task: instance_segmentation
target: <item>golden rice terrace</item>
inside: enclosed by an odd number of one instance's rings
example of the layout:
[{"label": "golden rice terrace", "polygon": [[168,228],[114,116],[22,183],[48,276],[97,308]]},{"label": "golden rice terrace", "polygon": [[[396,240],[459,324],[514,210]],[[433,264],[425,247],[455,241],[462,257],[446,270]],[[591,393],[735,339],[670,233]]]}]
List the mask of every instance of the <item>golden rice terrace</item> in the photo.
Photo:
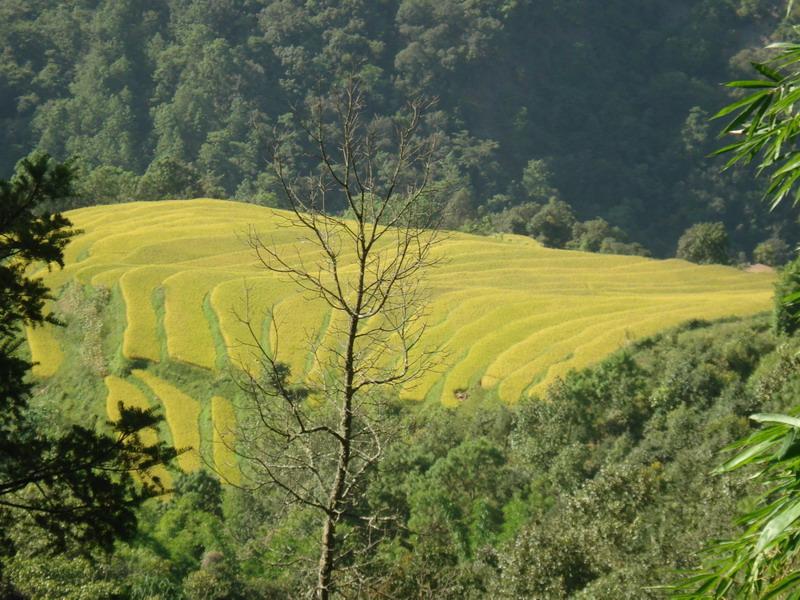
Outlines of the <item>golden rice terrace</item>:
[{"label": "golden rice terrace", "polygon": [[[118,396],[128,379],[160,400],[176,445],[198,445],[199,414],[234,416],[224,398],[194,399],[175,382],[161,380],[149,370],[170,361],[189,364],[215,374],[230,367],[249,368],[255,363],[250,347],[253,338],[240,319],[247,312],[258,340],[270,353],[276,349],[276,324],[280,343],[278,358],[290,365],[295,379],[309,378],[316,366],[310,348],[330,334],[332,320],[328,305],[303,295],[292,283],[262,268],[245,239],[252,226],[263,240],[299,256],[314,250],[298,230],[285,225],[285,213],[245,204],[211,200],[193,200],[92,207],[67,213],[81,233],[67,248],[65,269],[43,274],[56,296],[63,285],[73,280],[87,286],[111,288],[124,302],[124,332],[117,351],[137,366],[123,379],[112,377],[106,381],[109,394]],[[441,264],[427,272],[424,284],[430,296],[425,343],[442,348],[441,366],[401,393],[407,398],[456,404],[470,386],[479,385],[509,402],[541,392],[555,378],[598,361],[627,342],[694,318],[710,319],[755,313],[769,308],[774,276],[769,273],[747,273],[724,266],[700,266],[677,260],[659,260],[548,249],[529,238],[511,235],[489,238],[453,233],[435,248]],[[29,343],[39,378],[55,377],[66,366],[64,341],[58,328],[48,327],[28,331]],[[196,460],[185,456],[183,468],[198,468]]]}]

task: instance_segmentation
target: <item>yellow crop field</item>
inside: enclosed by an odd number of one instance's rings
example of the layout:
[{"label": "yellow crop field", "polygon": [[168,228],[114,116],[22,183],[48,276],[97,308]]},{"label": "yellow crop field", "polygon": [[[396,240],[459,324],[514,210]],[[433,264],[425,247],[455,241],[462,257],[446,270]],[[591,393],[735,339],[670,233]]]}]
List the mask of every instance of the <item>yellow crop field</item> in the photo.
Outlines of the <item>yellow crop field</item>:
[{"label": "yellow crop field", "polygon": [[164,414],[176,448],[186,448],[190,449],[178,457],[178,463],[181,469],[188,472],[200,469],[200,440],[199,427],[200,403],[187,395],[172,385],[144,370],[134,370],[133,374],[147,385],[158,398],[164,408]]},{"label": "yellow crop field", "polygon": [[[147,363],[175,362],[208,372],[211,381],[229,367],[254,371],[259,365],[253,342],[291,366],[294,377],[317,379],[341,321],[323,301],[306,296],[285,278],[266,271],[247,244],[248,236],[257,235],[263,242],[277,246],[291,262],[313,265],[319,257],[303,231],[286,226],[286,212],[239,203],[203,199],[90,207],[67,213],[82,233],[67,247],[65,269],[39,273],[56,294],[62,284],[75,279],[86,285],[119,286],[125,305],[125,329],[120,350],[123,357],[144,362],[135,373],[163,401],[176,444],[199,447],[199,403],[167,381],[150,376]],[[691,318],[707,319],[756,313],[769,308],[774,274],[748,273],[729,267],[696,265],[678,260],[661,260],[548,249],[529,238],[515,235],[484,237],[453,233],[433,250],[442,263],[423,275],[429,301],[423,349],[439,348],[437,368],[400,392],[404,398],[458,403],[469,386],[480,385],[508,402],[543,391],[544,387],[570,370],[590,365],[626,343]],[[29,332],[30,348],[40,376],[55,375],[63,359],[58,329],[46,328]],[[212,413],[225,420],[230,417],[220,400],[212,403]],[[163,322],[159,322],[158,298],[163,298]],[[339,264],[345,271],[352,257],[344,256]],[[317,363],[311,353],[316,344],[320,349]],[[181,461],[198,467],[187,455]],[[393,358],[381,357],[382,365]]]},{"label": "yellow crop field", "polygon": [[232,404],[225,398],[218,396],[213,396],[212,402],[213,448],[213,455],[215,467],[224,481],[236,485],[240,483],[240,474],[236,456],[233,450],[235,439],[236,416]]},{"label": "yellow crop field", "polygon": [[153,295],[164,279],[174,273],[174,269],[159,267],[143,266],[126,271],[118,280],[126,308],[126,318],[127,326],[124,333],[123,344],[123,354],[127,357],[133,359],[140,358],[156,362],[161,359],[161,343],[159,337],[156,311],[153,302]]},{"label": "yellow crop field", "polygon": [[283,299],[293,293],[290,287],[278,285],[274,282],[261,279],[252,281],[242,278],[226,281],[216,286],[210,296],[211,305],[217,317],[226,348],[228,358],[232,366],[254,373],[260,366],[261,351],[260,344],[265,352],[270,352],[270,335],[267,329],[270,324],[270,310]]},{"label": "yellow crop field", "polygon": [[231,277],[224,273],[195,269],[188,269],[177,273],[164,280],[165,298],[165,308],[164,325],[166,332],[168,353],[171,358],[212,370],[216,362],[216,351],[211,326],[204,312],[204,301],[214,287]]},{"label": "yellow crop field", "polygon": [[[147,410],[151,407],[149,402],[141,390],[135,385],[123,379],[110,375],[105,378],[105,382],[108,393],[106,401],[107,416],[112,422],[120,418],[119,402],[123,402],[123,405]],[[167,489],[172,486],[172,479],[165,467],[159,466],[153,469],[153,475],[157,476]],[[149,429],[142,432],[142,442],[149,445],[158,443],[158,436],[156,431]]]},{"label": "yellow crop field", "polygon": [[42,326],[32,327],[26,327],[27,338],[33,360],[35,364],[32,370],[33,374],[38,377],[51,377],[57,372],[63,361],[64,356],[52,325],[46,324]]}]

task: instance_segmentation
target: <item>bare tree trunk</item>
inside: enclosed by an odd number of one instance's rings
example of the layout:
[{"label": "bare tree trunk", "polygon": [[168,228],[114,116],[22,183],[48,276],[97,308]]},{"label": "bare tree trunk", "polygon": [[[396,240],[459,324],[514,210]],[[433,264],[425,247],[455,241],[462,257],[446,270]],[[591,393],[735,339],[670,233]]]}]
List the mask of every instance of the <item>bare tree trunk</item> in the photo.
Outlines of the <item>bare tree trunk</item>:
[{"label": "bare tree trunk", "polygon": [[323,527],[318,576],[317,596],[319,600],[328,600],[331,586],[334,562],[336,538],[336,524],[338,520],[350,460],[353,416],[352,403],[355,392],[354,384],[355,372],[355,346],[363,302],[366,256],[363,252],[359,258],[359,276],[354,310],[350,318],[345,356],[345,381],[343,405],[339,427],[340,441],[336,472],[328,504],[328,511]]},{"label": "bare tree trunk", "polygon": [[[436,139],[419,134],[421,116],[430,103],[419,100],[410,102],[407,116],[396,120],[392,151],[387,152],[376,122],[363,122],[364,101],[354,81],[331,104],[319,102],[309,122],[302,126],[312,145],[311,157],[322,162],[321,172],[296,180],[288,175],[277,145],[273,165],[293,212],[286,220],[300,232],[300,239],[319,252],[293,255],[273,244],[265,244],[253,228],[249,241],[265,268],[294,282],[301,289],[324,301],[333,313],[347,317],[324,349],[315,348],[321,380],[308,387],[291,384],[287,367],[278,361],[277,340],[271,353],[260,341],[259,331],[247,317],[243,319],[264,372],[246,375],[241,386],[252,401],[246,426],[240,425],[238,455],[250,465],[250,490],[268,486],[284,494],[286,504],[319,512],[322,526],[315,583],[313,557],[309,557],[308,592],[317,600],[348,590],[348,579],[339,572],[356,573],[371,561],[370,551],[379,542],[381,523],[387,520],[383,514],[360,515],[364,480],[381,459],[392,429],[381,418],[391,393],[428,370],[435,351],[417,346],[425,329],[417,280],[422,270],[436,262],[429,253],[437,238],[438,217],[429,207],[432,192],[429,188]],[[325,210],[326,197],[337,193],[348,213],[337,216]],[[339,527],[346,512],[361,519],[345,532]],[[333,125],[325,124],[325,116],[332,113]]]},{"label": "bare tree trunk", "polygon": [[352,424],[352,398],[346,398],[339,431],[341,437],[335,477],[331,489],[326,517],[324,523],[321,544],[318,574],[317,597],[321,600],[329,598],[333,572],[336,538],[336,527],[340,513],[346,477],[350,461],[350,444]]},{"label": "bare tree trunk", "polygon": [[332,581],[333,565],[333,554],[335,539],[335,528],[336,526],[332,517],[328,515],[324,524],[321,545],[321,549],[316,596],[319,600],[326,600],[329,598]]}]

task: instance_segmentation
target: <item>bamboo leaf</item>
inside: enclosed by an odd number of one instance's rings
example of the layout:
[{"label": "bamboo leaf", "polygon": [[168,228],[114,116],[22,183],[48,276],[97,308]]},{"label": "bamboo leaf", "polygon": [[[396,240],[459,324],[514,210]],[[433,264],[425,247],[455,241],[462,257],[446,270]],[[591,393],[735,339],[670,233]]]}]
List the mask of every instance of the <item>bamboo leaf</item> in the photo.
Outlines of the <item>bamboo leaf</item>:
[{"label": "bamboo leaf", "polygon": [[774,440],[766,440],[749,448],[749,449],[743,452],[714,470],[714,473],[721,473],[728,472],[748,463],[750,459],[759,454],[776,443]]},{"label": "bamboo leaf", "polygon": [[759,413],[750,415],[750,419],[760,423],[778,423],[790,426],[796,428],[800,428],[800,418],[792,417],[784,414],[762,413]]},{"label": "bamboo leaf", "polygon": [[725,87],[746,88],[772,88],[776,87],[776,83],[774,81],[756,80],[734,80],[736,81],[726,82]]},{"label": "bamboo leaf", "polygon": [[776,82],[783,80],[783,75],[775,69],[764,63],[760,63],[752,62],[751,64],[755,70],[772,80]]},{"label": "bamboo leaf", "polygon": [[763,118],[770,106],[771,99],[768,95],[758,102],[759,106],[751,122],[750,131],[747,136],[748,140],[753,140],[759,132],[759,126],[761,125]]},{"label": "bamboo leaf", "polygon": [[778,176],[783,175],[799,167],[800,165],[800,152],[796,152],[791,155],[791,158],[787,159],[783,166],[776,170],[773,175]]},{"label": "bamboo leaf", "polygon": [[[793,50],[800,49],[800,46],[797,44],[789,42],[774,42],[767,45],[766,48],[770,49]],[[790,0],[791,3],[794,0]]]},{"label": "bamboo leaf", "polygon": [[726,153],[730,152],[739,148],[742,146],[743,142],[738,142],[731,144],[727,145],[712,152],[707,156],[714,157]]},{"label": "bamboo leaf", "polygon": [[752,115],[756,112],[756,116],[745,128],[749,130],[748,138],[752,138],[757,131],[763,115],[769,106],[771,101],[771,96],[765,96],[758,100],[744,110],[731,121],[723,130],[723,134],[733,132],[740,128],[748,119]]},{"label": "bamboo leaf", "polygon": [[770,90],[764,90],[750,95],[724,107],[711,118],[714,119],[720,118],[729,114],[741,108],[757,101],[757,100],[770,93]]},{"label": "bamboo leaf", "polygon": [[789,433],[785,437],[784,441],[776,454],[776,459],[780,460],[787,456],[787,454],[792,447],[796,439],[797,433],[797,429],[791,429]]},{"label": "bamboo leaf", "polygon": [[777,538],[786,531],[786,530],[800,515],[800,502],[795,501],[790,507],[779,514],[770,521],[763,529],[755,549],[755,553],[759,554]]}]

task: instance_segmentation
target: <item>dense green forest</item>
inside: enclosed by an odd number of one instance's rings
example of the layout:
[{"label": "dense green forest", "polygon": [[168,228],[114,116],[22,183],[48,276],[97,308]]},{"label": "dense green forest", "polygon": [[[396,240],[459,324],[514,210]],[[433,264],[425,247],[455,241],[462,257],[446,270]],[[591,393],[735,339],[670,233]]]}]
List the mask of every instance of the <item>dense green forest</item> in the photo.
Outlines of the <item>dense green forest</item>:
[{"label": "dense green forest", "polygon": [[[440,99],[428,126],[442,133],[439,181],[448,183],[446,226],[479,232],[510,231],[537,236],[552,245],[613,252],[674,256],[681,232],[697,222],[722,222],[730,239],[729,257],[738,262],[750,261],[756,244],[777,238],[779,249],[797,242],[797,226],[784,210],[771,215],[760,202],[761,189],[746,168],[721,176],[718,162],[703,160],[716,145],[716,129],[706,121],[729,97],[719,82],[740,77],[767,40],[787,32],[784,3],[773,0],[659,0],[648,3],[516,0],[398,0],[329,2],[182,0],[5,0],[0,9],[0,174],[9,175],[16,160],[37,147],[60,159],[78,156],[84,173],[76,204],[204,195],[272,204],[284,202],[265,166],[272,131],[290,119],[291,108],[356,74],[369,90],[371,111],[392,116],[408,97],[420,94]],[[538,217],[565,223],[566,234],[548,238],[534,218],[552,197],[567,203]],[[773,254],[763,252],[755,258],[770,260]],[[307,167],[297,156],[297,172]]]}]

